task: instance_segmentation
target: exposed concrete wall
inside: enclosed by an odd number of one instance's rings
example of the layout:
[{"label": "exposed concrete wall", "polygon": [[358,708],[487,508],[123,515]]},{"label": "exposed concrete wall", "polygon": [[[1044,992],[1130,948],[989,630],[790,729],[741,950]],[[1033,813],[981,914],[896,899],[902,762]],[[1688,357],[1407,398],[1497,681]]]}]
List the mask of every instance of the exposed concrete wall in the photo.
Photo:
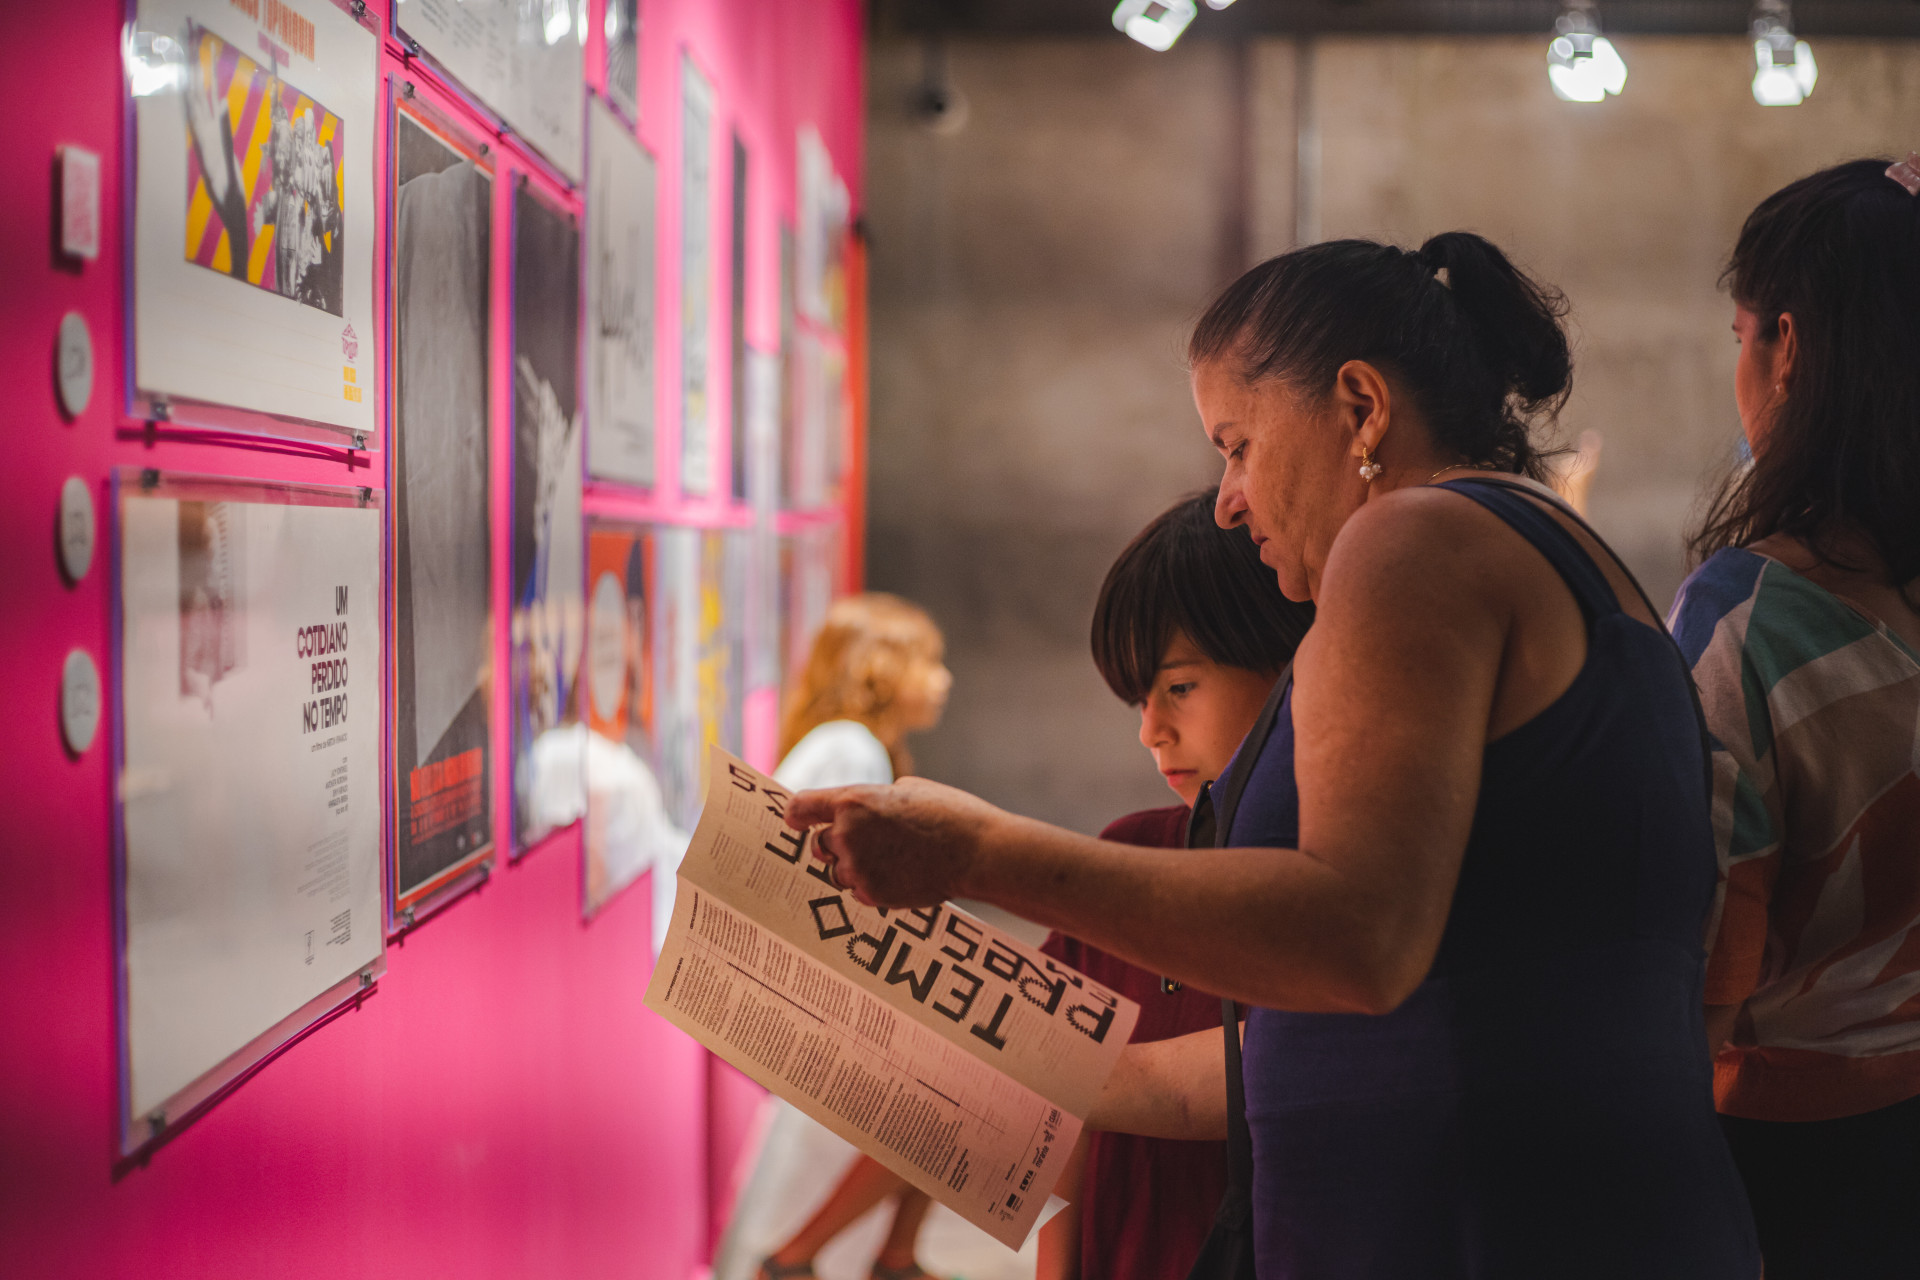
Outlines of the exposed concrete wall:
[{"label": "exposed concrete wall", "polygon": [[1116,58],[1104,41],[955,45],[950,69],[972,106],[966,128],[952,137],[933,136],[908,119],[901,105],[921,71],[917,47],[877,45],[869,65],[873,334],[869,581],[925,602],[946,630],[956,682],[945,725],[914,743],[920,770],[1024,811],[1087,830],[1128,809],[1171,799],[1137,742],[1137,715],[1113,699],[1088,659],[1086,631],[1098,585],[1110,560],[1142,524],[1180,494],[1210,482],[1217,468],[1198,434],[1179,351],[1185,325],[1221,278],[1232,148],[1216,124],[1229,113],[1229,51],[1196,43],[1161,58]]},{"label": "exposed concrete wall", "polygon": [[1410,244],[1456,226],[1482,232],[1571,298],[1576,343],[1575,391],[1560,424],[1568,438],[1589,427],[1603,433],[1606,448],[1591,491],[1591,516],[1663,605],[1684,575],[1683,535],[1705,481],[1731,464],[1739,429],[1732,396],[1731,306],[1716,281],[1743,219],[1759,199],[1794,178],[1836,161],[1920,146],[1920,46],[1833,40],[1817,43],[1822,77],[1812,98],[1797,108],[1760,108],[1747,92],[1751,47],[1739,40],[1621,38],[1630,73],[1625,93],[1603,104],[1563,104],[1548,89],[1539,39],[1324,40],[1316,50],[1314,83],[1321,138],[1321,231],[1325,236],[1364,235]]},{"label": "exposed concrete wall", "polygon": [[1563,434],[1598,428],[1607,443],[1592,495],[1594,517],[1664,603],[1684,571],[1680,538],[1704,480],[1732,457],[1730,308],[1714,282],[1743,214],[1767,191],[1826,162],[1920,144],[1920,45],[1821,40],[1822,83],[1802,108],[1760,109],[1746,93],[1750,49],[1741,39],[1621,39],[1631,76],[1624,97],[1588,107],[1551,97],[1540,39],[1344,38],[1232,48],[1192,40],[1161,56],[1115,40],[960,42],[949,48],[950,77],[971,103],[966,128],[949,137],[926,132],[902,105],[922,70],[918,45],[876,43],[870,63],[868,219],[874,236],[870,580],[925,602],[947,629],[957,684],[946,724],[915,745],[923,771],[1024,812],[1088,830],[1125,810],[1170,799],[1134,738],[1138,718],[1108,694],[1087,658],[1086,625],[1100,577],[1118,548],[1158,509],[1218,474],[1193,415],[1179,353],[1186,329],[1212,292],[1238,268],[1309,236],[1371,235],[1409,244],[1456,226],[1482,231],[1573,298],[1578,365]]}]

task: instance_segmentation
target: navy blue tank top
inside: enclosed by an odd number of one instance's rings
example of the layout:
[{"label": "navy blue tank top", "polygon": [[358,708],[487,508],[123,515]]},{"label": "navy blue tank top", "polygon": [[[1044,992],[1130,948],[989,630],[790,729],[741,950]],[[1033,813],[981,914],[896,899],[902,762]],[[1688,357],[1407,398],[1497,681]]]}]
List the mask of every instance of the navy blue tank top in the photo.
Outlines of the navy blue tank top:
[{"label": "navy blue tank top", "polygon": [[[1587,620],[1588,657],[1569,689],[1538,716],[1486,747],[1476,811],[1442,942],[1429,977],[1399,1009],[1382,1016],[1251,1011],[1245,1033],[1245,1094],[1255,1157],[1255,1231],[1260,1280],[1656,1280],[1751,1280],[1760,1273],[1750,1214],[1714,1114],[1702,1011],[1703,929],[1716,878],[1701,737],[1682,660],[1668,637],[1622,611],[1609,583],[1574,537],[1530,499],[1488,482],[1462,480],[1443,485],[1492,511],[1541,553],[1567,583]],[[1290,691],[1232,818],[1232,845],[1297,848],[1298,813]]]}]

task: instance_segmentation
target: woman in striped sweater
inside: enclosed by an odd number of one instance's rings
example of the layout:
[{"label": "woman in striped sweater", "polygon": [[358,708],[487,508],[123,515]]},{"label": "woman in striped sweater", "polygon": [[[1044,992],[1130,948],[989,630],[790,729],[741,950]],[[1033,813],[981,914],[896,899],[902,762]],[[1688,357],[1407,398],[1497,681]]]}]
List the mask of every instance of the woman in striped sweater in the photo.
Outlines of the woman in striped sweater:
[{"label": "woman in striped sweater", "polygon": [[1714,824],[1721,879],[1709,927],[1706,996],[1717,1105],[1752,1203],[1769,1279],[1913,1277],[1920,1265],[1920,156],[1901,164],[1856,160],[1801,179],[1768,198],[1747,218],[1728,270],[1740,349],[1735,392],[1752,463],[1727,478],[1694,543],[1701,562],[1676,603],[1671,627],[1692,667],[1714,739]]}]

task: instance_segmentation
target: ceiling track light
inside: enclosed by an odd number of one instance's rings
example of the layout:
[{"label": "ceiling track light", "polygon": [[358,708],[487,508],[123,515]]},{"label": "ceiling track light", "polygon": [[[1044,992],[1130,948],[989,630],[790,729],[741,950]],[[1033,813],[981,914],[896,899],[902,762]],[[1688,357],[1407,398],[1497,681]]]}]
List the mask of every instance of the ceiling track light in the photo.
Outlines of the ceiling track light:
[{"label": "ceiling track light", "polygon": [[1192,0],[1120,0],[1113,11],[1112,20],[1114,27],[1138,42],[1156,51],[1165,51],[1171,48],[1198,12]]},{"label": "ceiling track light", "polygon": [[1800,104],[1813,90],[1818,73],[1810,45],[1794,36],[1789,0],[1758,0],[1752,12],[1750,28],[1753,39],[1756,67],[1751,86],[1754,99],[1762,106],[1791,106]]},{"label": "ceiling track light", "polygon": [[1626,66],[1610,41],[1601,34],[1597,16],[1590,0],[1573,0],[1555,22],[1555,36],[1549,45],[1548,72],[1550,85],[1556,96],[1565,101],[1595,103],[1622,92],[1627,76]]}]

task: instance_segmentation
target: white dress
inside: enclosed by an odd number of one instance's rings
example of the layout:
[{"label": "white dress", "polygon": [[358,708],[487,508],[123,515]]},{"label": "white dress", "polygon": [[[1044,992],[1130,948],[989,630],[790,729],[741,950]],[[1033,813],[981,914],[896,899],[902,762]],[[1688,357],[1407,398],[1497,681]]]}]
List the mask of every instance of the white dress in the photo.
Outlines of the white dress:
[{"label": "white dress", "polygon": [[[713,1273],[715,1280],[749,1280],[760,1258],[792,1234],[836,1183],[858,1154],[853,1147],[788,1104],[769,1095],[756,1122],[758,1142],[750,1140],[748,1154],[753,1166],[736,1199],[733,1216],[718,1248]],[[835,786],[892,783],[893,774],[887,749],[866,726],[851,720],[835,720],[816,727],[796,743],[774,772],[775,780],[795,791]],[[841,1236],[826,1252],[848,1252],[871,1259],[891,1218],[890,1213]],[[829,1272],[838,1256],[822,1261]]]},{"label": "white dress", "polygon": [[775,779],[794,791],[864,784],[886,785],[894,781],[890,758],[884,744],[863,724],[850,720],[836,720],[820,724],[803,737],[784,758],[774,772]]}]

